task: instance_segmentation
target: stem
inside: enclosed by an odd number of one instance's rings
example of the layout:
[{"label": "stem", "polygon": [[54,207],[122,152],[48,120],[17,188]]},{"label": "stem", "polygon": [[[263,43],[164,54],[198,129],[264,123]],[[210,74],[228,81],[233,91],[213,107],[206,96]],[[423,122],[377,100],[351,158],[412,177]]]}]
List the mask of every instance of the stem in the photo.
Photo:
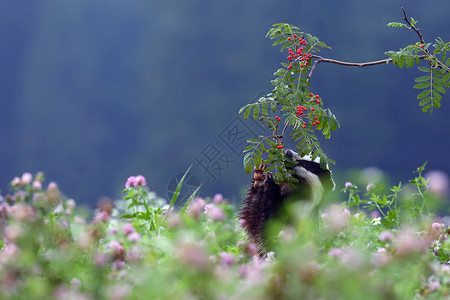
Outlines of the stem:
[{"label": "stem", "polygon": [[421,43],[425,44],[425,42],[423,38],[423,36],[419,29],[413,26],[409,20],[406,14],[406,12],[404,8],[402,6],[403,15],[404,15],[403,19],[410,27],[412,29],[416,32],[420,39]]},{"label": "stem", "polygon": [[[425,42],[423,38],[423,34],[420,32],[419,28],[416,28],[409,20],[406,14],[406,12],[404,8],[402,6],[403,15],[404,15],[403,19],[410,27],[410,29],[414,30],[417,34],[422,44],[425,44]],[[444,69],[446,69],[447,72],[450,72],[450,68],[446,67],[446,65],[442,62],[436,58],[438,66]],[[431,59],[433,56],[428,50],[424,50],[424,52],[427,54],[425,55]]]}]

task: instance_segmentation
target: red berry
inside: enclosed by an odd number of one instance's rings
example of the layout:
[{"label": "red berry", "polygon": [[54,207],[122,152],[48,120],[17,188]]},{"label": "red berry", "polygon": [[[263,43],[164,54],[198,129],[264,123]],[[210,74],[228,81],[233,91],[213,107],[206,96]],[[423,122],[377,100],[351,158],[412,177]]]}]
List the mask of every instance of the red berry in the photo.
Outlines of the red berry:
[{"label": "red berry", "polygon": [[316,121],[317,126],[319,123],[320,125],[319,121]]},{"label": "red berry", "polygon": [[306,122],[304,122],[303,125],[306,126]]},{"label": "red berry", "polygon": [[289,71],[292,67],[292,65],[289,65],[287,68]]},{"label": "red berry", "polygon": [[316,103],[320,104],[320,100],[316,100]]},{"label": "red berry", "polygon": [[311,93],[308,95],[311,97],[315,96]]},{"label": "red berry", "polygon": [[302,43],[304,45],[306,45],[306,40],[303,40]]},{"label": "red berry", "polygon": [[305,66],[302,64],[300,64],[300,67],[303,68]]},{"label": "red berry", "polygon": [[318,99],[320,98],[319,95],[314,96]]},{"label": "red berry", "polygon": [[316,109],[312,108],[311,107],[311,111],[314,111]]},{"label": "red berry", "polygon": [[285,146],[281,145],[278,145],[277,148],[279,149],[281,149]]},{"label": "red berry", "polygon": [[303,47],[301,47],[297,50],[300,50],[300,52],[303,51]]},{"label": "red berry", "polygon": [[289,42],[291,39],[291,37],[288,37]]},{"label": "red berry", "polygon": [[297,35],[295,34],[292,36],[295,38],[297,38]]},{"label": "red berry", "polygon": [[423,45],[418,46],[421,48],[423,48]]},{"label": "red berry", "polygon": [[316,116],[315,115],[314,120],[317,120],[319,118]]}]

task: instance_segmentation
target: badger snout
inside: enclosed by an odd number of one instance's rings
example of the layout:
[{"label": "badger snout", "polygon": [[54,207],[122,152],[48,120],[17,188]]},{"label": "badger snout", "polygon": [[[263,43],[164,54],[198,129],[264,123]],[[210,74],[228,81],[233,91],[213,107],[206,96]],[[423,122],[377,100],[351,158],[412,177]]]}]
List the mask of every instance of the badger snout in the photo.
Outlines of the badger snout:
[{"label": "badger snout", "polygon": [[286,152],[286,156],[292,158],[294,156],[294,152],[291,150],[287,150]]}]

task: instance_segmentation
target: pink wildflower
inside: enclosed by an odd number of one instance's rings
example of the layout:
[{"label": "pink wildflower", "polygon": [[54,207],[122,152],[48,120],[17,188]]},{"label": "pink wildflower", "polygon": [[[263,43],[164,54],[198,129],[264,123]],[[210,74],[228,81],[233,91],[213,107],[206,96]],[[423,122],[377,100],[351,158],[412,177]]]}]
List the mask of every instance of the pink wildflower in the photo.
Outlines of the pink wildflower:
[{"label": "pink wildflower", "polygon": [[33,177],[32,174],[31,174],[27,172],[28,173],[24,173],[21,178],[21,185],[27,185],[31,183]]},{"label": "pink wildflower", "polygon": [[202,212],[206,204],[206,202],[201,198],[194,198],[188,210],[188,214],[193,217],[197,218]]},{"label": "pink wildflower", "polygon": [[50,190],[57,190],[58,188],[57,184],[54,182],[50,182],[47,189]]},{"label": "pink wildflower", "polygon": [[205,205],[204,209],[204,213],[207,214],[208,214],[209,210],[213,207],[214,207],[214,204],[209,204]]},{"label": "pink wildflower", "polygon": [[343,250],[339,248],[333,248],[329,250],[328,255],[332,257],[338,258],[342,258],[343,254]]},{"label": "pink wildflower", "polygon": [[106,222],[110,220],[110,215],[105,211],[99,211],[95,217],[94,216],[93,222],[94,224],[100,222]]},{"label": "pink wildflower", "polygon": [[439,223],[433,223],[432,225],[432,229],[436,231],[440,231],[441,228],[441,224]]},{"label": "pink wildflower", "polygon": [[20,186],[21,182],[21,179],[19,177],[15,177],[11,182],[11,186],[15,187]]},{"label": "pink wildflower", "polygon": [[215,195],[213,199],[213,201],[215,204],[219,204],[224,202],[224,199],[222,194],[219,193]]},{"label": "pink wildflower", "polygon": [[229,266],[233,264],[235,259],[234,256],[226,252],[222,252],[218,255],[220,255],[220,262],[225,265]]},{"label": "pink wildflower", "polygon": [[127,236],[134,232],[135,230],[134,226],[133,225],[128,223],[129,224],[125,224],[122,228],[122,230],[125,236]]},{"label": "pink wildflower", "polygon": [[42,183],[40,181],[34,180],[36,181],[33,181],[32,185],[32,189],[35,190],[42,190]]},{"label": "pink wildflower", "polygon": [[146,180],[144,176],[140,175],[136,176],[131,176],[128,178],[126,183],[125,186],[127,188],[141,186],[146,186]]},{"label": "pink wildflower", "polygon": [[352,183],[350,182],[346,182],[345,184],[345,188],[349,188],[352,187]]},{"label": "pink wildflower", "polygon": [[380,241],[384,242],[388,242],[393,240],[393,236],[391,232],[389,231],[386,231],[382,232],[379,236]]},{"label": "pink wildflower", "polygon": [[133,242],[139,242],[141,240],[141,236],[136,232],[133,232],[128,235],[128,240],[132,241]]},{"label": "pink wildflower", "polygon": [[429,191],[438,196],[443,197],[447,196],[449,194],[450,190],[450,180],[447,174],[441,171],[440,171],[434,170],[436,171],[431,171],[427,173],[426,173],[424,177],[429,180],[428,183],[428,187]]},{"label": "pink wildflower", "polygon": [[130,176],[127,180],[127,181],[125,185],[126,188],[135,187],[136,185],[136,177],[134,176]]},{"label": "pink wildflower", "polygon": [[388,264],[390,262],[391,258],[390,256],[385,253],[374,253],[371,260],[372,265],[373,265],[376,267],[381,267]]},{"label": "pink wildflower", "polygon": [[117,270],[123,268],[125,266],[125,262],[121,260],[115,260],[112,265],[112,270]]},{"label": "pink wildflower", "polygon": [[136,176],[136,186],[145,186],[147,185],[145,177],[141,175],[137,175],[139,176]]},{"label": "pink wildflower", "polygon": [[208,215],[211,220],[217,222],[224,220],[225,216],[225,214],[221,208],[214,206],[208,211]]}]

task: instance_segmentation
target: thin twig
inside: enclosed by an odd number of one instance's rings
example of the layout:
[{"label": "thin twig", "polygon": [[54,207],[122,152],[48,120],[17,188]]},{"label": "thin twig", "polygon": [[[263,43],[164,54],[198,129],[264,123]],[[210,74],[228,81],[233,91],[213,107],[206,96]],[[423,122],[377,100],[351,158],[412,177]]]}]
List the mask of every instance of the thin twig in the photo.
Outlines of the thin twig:
[{"label": "thin twig", "polygon": [[[346,62],[333,59],[325,58],[322,57],[317,55],[313,55],[312,58],[316,58],[316,59],[313,64],[309,74],[308,76],[311,77],[318,63],[322,62],[331,63],[347,66],[364,67],[388,63],[392,61],[392,59],[390,58],[375,61],[359,63],[350,62]],[[418,59],[423,59],[427,57],[427,55],[421,55]]]},{"label": "thin twig", "polygon": [[420,40],[422,44],[425,44],[425,42],[423,38],[423,36],[419,29],[412,25],[407,16],[406,13],[405,9],[402,6],[403,15],[404,15],[403,19],[410,27],[412,29],[416,32],[419,37]]}]

